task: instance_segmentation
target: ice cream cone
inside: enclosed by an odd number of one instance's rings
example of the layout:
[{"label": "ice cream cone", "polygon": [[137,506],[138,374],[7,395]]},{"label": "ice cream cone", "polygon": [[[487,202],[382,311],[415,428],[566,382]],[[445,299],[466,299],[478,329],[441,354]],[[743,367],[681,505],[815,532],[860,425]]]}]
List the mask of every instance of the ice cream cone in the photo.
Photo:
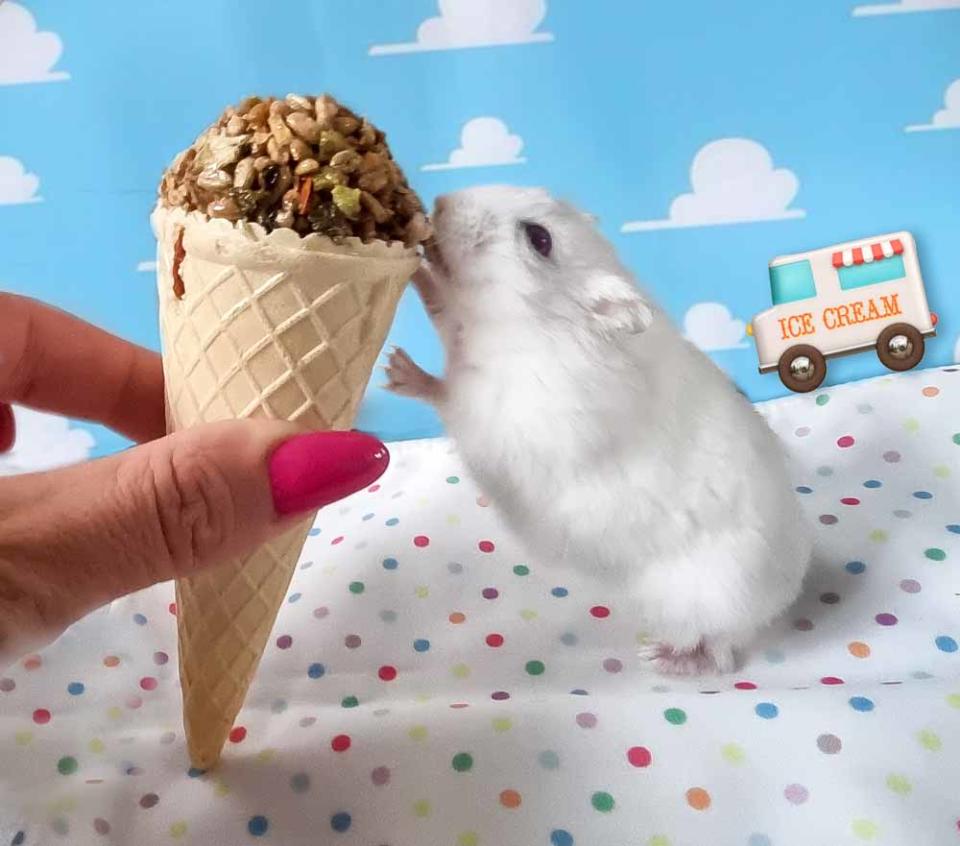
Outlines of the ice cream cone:
[{"label": "ice cream cone", "polygon": [[[341,245],[319,235],[300,236],[286,228],[267,233],[257,224],[210,219],[201,214],[158,206],[151,218],[158,241],[158,285],[168,428],[171,432],[205,422],[236,418],[261,417],[292,420],[314,429],[347,429],[351,426],[405,286],[419,261],[416,252],[400,244],[347,238]],[[315,514],[309,516],[288,532],[245,557],[177,581],[179,654],[185,728],[192,765],[203,770],[215,765],[252,680]]]}]

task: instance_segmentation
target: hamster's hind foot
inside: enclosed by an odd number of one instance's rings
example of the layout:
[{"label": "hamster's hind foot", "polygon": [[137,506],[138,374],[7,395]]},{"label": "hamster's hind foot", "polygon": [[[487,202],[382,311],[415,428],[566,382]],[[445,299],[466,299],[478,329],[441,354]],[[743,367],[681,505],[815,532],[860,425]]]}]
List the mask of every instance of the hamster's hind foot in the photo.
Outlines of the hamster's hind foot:
[{"label": "hamster's hind foot", "polygon": [[638,653],[641,658],[650,662],[654,669],[661,674],[678,676],[723,673],[734,671],[736,664],[732,647],[728,644],[713,640],[703,639],[693,648],[679,649],[665,643],[656,642],[643,646]]}]

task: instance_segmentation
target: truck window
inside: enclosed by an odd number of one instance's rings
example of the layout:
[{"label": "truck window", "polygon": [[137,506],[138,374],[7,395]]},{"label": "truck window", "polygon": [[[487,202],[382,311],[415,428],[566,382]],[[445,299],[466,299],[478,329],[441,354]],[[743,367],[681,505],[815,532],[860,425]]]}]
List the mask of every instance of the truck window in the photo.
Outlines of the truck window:
[{"label": "truck window", "polygon": [[906,276],[903,257],[899,255],[867,263],[845,266],[838,269],[841,289],[847,290],[864,286],[901,279]]},{"label": "truck window", "polygon": [[817,294],[811,266],[809,260],[804,260],[782,265],[769,267],[772,303],[779,305],[813,297]]}]

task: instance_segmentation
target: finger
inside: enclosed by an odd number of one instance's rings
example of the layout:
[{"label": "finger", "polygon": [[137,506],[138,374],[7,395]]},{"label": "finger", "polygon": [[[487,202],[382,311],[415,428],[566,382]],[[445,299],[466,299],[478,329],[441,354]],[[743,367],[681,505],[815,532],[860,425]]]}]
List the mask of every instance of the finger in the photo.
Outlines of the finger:
[{"label": "finger", "polygon": [[304,514],[368,485],[383,473],[390,459],[386,449],[376,438],[357,432],[318,432],[303,434],[290,424],[273,421],[230,421],[187,430],[107,458],[49,473],[10,478],[0,488],[0,654],[15,648],[3,643],[18,634],[21,654],[25,635],[48,641],[79,617],[119,596],[248,553],[269,538],[290,528],[296,515]]},{"label": "finger", "polygon": [[6,403],[0,402],[0,454],[9,451],[15,443],[16,431],[15,421],[12,408]]},{"label": "finger", "polygon": [[165,433],[162,363],[157,354],[125,341],[63,312],[29,299],[9,294],[0,294],[0,402],[20,404],[77,418],[99,422],[137,441],[145,441],[160,437]]}]

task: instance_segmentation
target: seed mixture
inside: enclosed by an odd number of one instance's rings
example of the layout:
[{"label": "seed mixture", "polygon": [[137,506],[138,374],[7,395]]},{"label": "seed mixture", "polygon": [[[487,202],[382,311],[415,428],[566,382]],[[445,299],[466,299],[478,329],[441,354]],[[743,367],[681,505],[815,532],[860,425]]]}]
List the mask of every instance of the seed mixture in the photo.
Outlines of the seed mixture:
[{"label": "seed mixture", "polygon": [[401,241],[410,248],[431,238],[432,230],[421,203],[391,155],[383,132],[327,95],[317,97],[288,94],[284,99],[251,97],[228,109],[186,150],[179,154],[162,178],[159,191],[162,204],[190,211],[198,210],[213,218],[254,221],[269,231],[286,227],[300,234],[318,233],[338,240],[351,235],[364,240]]}]

